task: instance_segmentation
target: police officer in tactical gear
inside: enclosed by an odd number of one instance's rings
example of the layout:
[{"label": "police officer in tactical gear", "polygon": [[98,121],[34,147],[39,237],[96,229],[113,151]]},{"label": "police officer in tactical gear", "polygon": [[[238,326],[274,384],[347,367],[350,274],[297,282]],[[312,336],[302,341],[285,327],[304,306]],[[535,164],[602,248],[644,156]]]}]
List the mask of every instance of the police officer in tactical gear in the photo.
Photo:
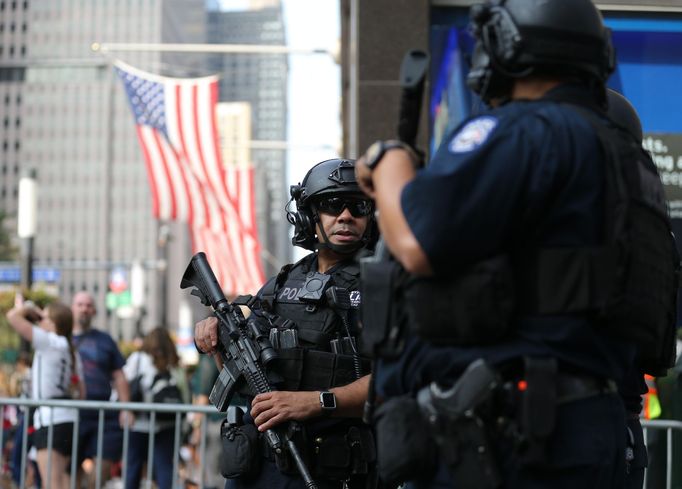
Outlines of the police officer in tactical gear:
[{"label": "police officer in tactical gear", "polygon": [[[330,159],[313,166],[300,184],[290,187],[291,199],[286,207],[288,220],[294,225],[293,245],[313,251],[296,263],[284,266],[276,277],[269,280],[258,293],[253,313],[277,350],[278,356],[274,370],[283,380],[276,391],[250,398],[250,413],[244,416],[246,423],[254,423],[261,432],[291,420],[301,421],[304,431],[293,438],[319,488],[364,488],[373,486],[376,454],[371,430],[360,421],[369,383],[369,367],[358,354],[357,309],[360,303],[358,257],[368,253],[365,249],[372,244],[373,226],[373,204],[361,191],[355,180],[354,160]],[[291,460],[276,456],[261,442],[255,473],[234,476],[225,487],[244,488],[306,487]],[[195,339],[198,349],[207,353],[214,351],[217,343],[217,321],[209,318],[195,325]],[[297,209],[290,209],[293,201]]]},{"label": "police officer in tactical gear", "polygon": [[[378,404],[374,415],[380,474],[392,482],[409,481],[415,487],[500,488],[622,488],[625,476],[625,410],[616,389],[637,358],[643,368],[654,370],[670,366],[668,333],[674,321],[677,263],[660,178],[641,155],[641,146],[607,119],[605,82],[615,66],[610,36],[596,7],[588,0],[495,0],[471,7],[471,22],[476,41],[468,83],[483,101],[496,107],[473,116],[448,133],[425,169],[416,170],[414,154],[399,144],[375,143],[356,164],[357,180],[379,210],[379,229],[397,267],[367,264],[367,287],[363,267],[363,339],[375,343],[368,348],[379,355],[373,373]],[[364,307],[382,296],[392,297],[391,311],[384,316]],[[438,453],[438,464],[429,463],[432,453]],[[373,278],[388,269],[386,280]],[[653,347],[636,349],[644,341]]]}]

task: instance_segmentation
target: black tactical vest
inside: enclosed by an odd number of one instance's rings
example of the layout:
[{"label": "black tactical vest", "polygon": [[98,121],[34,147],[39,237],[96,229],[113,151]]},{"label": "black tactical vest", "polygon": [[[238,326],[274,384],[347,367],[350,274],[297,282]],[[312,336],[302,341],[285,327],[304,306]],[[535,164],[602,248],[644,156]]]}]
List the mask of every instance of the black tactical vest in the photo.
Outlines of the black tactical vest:
[{"label": "black tactical vest", "polygon": [[[260,307],[279,318],[287,320],[281,327],[297,329],[300,348],[278,349],[277,372],[285,378],[284,385],[279,389],[290,390],[319,390],[348,384],[357,379],[352,356],[332,353],[330,342],[347,335],[340,315],[323,301],[318,304],[302,302],[298,298],[308,275],[316,272],[316,254],[309,254],[297,263],[283,267],[279,274],[265,285],[258,294]],[[360,271],[358,263],[352,258],[336,265],[328,273],[331,277],[330,285],[343,288],[350,292],[351,308],[347,316],[351,335],[357,335],[357,309],[360,304],[359,279]]]}]

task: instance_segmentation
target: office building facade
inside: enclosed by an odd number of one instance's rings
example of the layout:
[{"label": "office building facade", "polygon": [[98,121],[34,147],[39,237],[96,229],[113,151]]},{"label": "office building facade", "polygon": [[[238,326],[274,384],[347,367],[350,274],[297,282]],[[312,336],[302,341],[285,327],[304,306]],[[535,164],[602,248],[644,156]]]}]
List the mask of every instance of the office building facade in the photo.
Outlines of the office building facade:
[{"label": "office building facade", "polygon": [[[38,185],[38,217],[33,266],[58,270],[57,290],[62,300],[69,301],[78,290],[88,290],[95,296],[98,309],[97,326],[111,331],[118,338],[126,338],[160,324],[177,328],[178,281],[189,257],[189,241],[184,223],[158,223],[152,216],[150,191],[128,101],[111,65],[113,55],[138,68],[163,75],[183,77],[209,74],[203,56],[147,51],[112,52],[110,56],[92,50],[93,43],[205,43],[206,12],[202,0],[81,1],[63,0],[59,1],[0,1],[0,208],[7,214],[6,227],[13,235],[16,229],[18,181],[27,170],[36,170]],[[111,281],[130,281],[130,266],[135,261],[143,266],[145,307],[107,311],[106,299]]]}]

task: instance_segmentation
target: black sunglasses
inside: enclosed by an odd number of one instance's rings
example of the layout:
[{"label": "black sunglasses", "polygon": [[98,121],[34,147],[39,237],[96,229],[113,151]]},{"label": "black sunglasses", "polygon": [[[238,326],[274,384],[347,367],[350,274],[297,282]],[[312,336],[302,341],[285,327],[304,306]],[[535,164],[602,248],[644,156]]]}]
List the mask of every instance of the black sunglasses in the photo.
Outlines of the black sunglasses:
[{"label": "black sunglasses", "polygon": [[368,216],[372,211],[372,206],[371,201],[362,199],[352,199],[337,197],[332,197],[319,200],[316,204],[317,209],[321,212],[334,216],[339,216],[346,207],[354,218],[358,218]]}]

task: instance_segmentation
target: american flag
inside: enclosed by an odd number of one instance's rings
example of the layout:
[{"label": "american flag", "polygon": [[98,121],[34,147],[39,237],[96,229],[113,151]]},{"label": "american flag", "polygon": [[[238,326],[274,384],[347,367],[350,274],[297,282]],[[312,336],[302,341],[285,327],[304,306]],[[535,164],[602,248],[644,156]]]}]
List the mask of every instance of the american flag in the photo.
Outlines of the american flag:
[{"label": "american flag", "polygon": [[215,110],[218,99],[218,76],[186,79],[164,77],[144,72],[119,61],[115,61],[115,70],[122,81],[134,116],[138,136],[144,156],[152,196],[153,214],[157,219],[187,221],[191,233],[193,252],[205,251],[220,284],[227,295],[255,293],[265,281],[260,256],[260,248],[255,221],[252,167],[225,167],[221,160]]}]

